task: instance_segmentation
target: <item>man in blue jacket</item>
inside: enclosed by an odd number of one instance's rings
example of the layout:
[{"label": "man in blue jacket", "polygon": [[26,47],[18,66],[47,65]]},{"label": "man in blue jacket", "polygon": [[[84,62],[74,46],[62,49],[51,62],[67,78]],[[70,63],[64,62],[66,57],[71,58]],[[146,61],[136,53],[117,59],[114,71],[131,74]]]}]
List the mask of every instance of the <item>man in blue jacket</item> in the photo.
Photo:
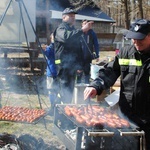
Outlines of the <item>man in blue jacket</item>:
[{"label": "man in blue jacket", "polygon": [[47,67],[46,72],[47,78],[46,82],[47,80],[47,87],[49,95],[49,96],[51,107],[49,114],[52,115],[53,115],[54,111],[54,109],[55,105],[58,92],[57,92],[59,88],[57,82],[56,83],[57,77],[56,79],[57,75],[57,72],[55,62],[54,46],[54,41],[53,32],[50,36],[50,40],[51,42],[49,46],[45,45],[42,45],[43,53],[45,54],[47,61]]},{"label": "man in blue jacket", "polygon": [[[97,36],[93,29],[91,29],[89,30],[83,34],[81,39],[83,54],[83,72],[78,73],[77,76],[77,83],[81,83],[81,80],[84,73],[84,82],[85,84],[89,84],[90,80],[90,70],[91,64],[93,59],[96,59],[96,61],[99,61],[99,45],[98,41]],[[88,19],[87,21],[86,19],[82,21],[82,27],[86,25],[88,23]]]}]

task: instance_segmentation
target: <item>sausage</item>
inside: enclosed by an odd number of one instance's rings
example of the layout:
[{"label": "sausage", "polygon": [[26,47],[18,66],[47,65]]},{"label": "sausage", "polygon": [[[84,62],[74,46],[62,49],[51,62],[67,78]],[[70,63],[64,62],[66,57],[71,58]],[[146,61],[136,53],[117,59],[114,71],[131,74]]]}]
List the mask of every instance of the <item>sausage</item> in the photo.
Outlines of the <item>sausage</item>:
[{"label": "sausage", "polygon": [[88,115],[81,115],[81,118],[86,122],[91,119]]},{"label": "sausage", "polygon": [[83,112],[85,113],[83,114],[88,113],[88,107],[85,106]]},{"label": "sausage", "polygon": [[86,121],[86,126],[90,127],[94,125],[92,123],[89,119],[89,121]]},{"label": "sausage", "polygon": [[108,119],[107,126],[112,128],[116,128],[116,125],[113,121],[109,120]]},{"label": "sausage", "polygon": [[116,114],[112,114],[112,117],[116,119],[119,119],[119,116]]},{"label": "sausage", "polygon": [[111,113],[108,113],[104,114],[105,117],[109,119],[110,118],[112,118],[112,114]]},{"label": "sausage", "polygon": [[84,114],[83,110],[79,109],[77,113],[79,115],[80,115]]},{"label": "sausage", "polygon": [[113,121],[116,125],[116,128],[122,128],[122,124],[120,123],[119,119],[113,119]]},{"label": "sausage", "polygon": [[65,114],[68,116],[72,116],[72,112],[68,109],[66,107],[65,112]]},{"label": "sausage", "polygon": [[85,122],[85,120],[79,116],[76,116],[76,121],[81,124],[84,124]]},{"label": "sausage", "polygon": [[131,126],[130,125],[128,121],[124,119],[120,119],[120,124],[121,122],[122,126],[127,128]]},{"label": "sausage", "polygon": [[100,123],[97,117],[97,120],[96,118],[92,118],[91,121],[92,124],[95,125],[99,125]]},{"label": "sausage", "polygon": [[86,120],[91,120],[92,116],[91,115],[86,113],[86,114],[83,115],[86,117]]},{"label": "sausage", "polygon": [[93,111],[99,112],[103,112],[104,110],[104,108],[99,106],[92,106]]}]

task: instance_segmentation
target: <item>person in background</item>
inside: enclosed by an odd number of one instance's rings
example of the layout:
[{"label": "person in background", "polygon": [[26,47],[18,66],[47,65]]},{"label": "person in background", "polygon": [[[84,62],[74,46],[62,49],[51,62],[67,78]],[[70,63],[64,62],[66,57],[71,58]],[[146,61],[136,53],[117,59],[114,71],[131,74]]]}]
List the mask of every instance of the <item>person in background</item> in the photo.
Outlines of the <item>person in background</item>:
[{"label": "person in background", "polygon": [[82,34],[90,29],[92,24],[91,22],[88,22],[85,26],[80,29],[75,29],[74,25],[75,21],[75,14],[77,14],[77,12],[71,8],[66,8],[62,13],[62,23],[58,26],[54,32],[54,37],[55,53],[55,57],[56,61],[55,62],[57,66],[58,76],[58,80],[60,84],[61,92],[61,98],[63,103],[70,103],[72,102],[74,86],[75,85],[76,73],[81,71],[82,69],[82,56],[81,54],[82,52],[80,40]]},{"label": "person in background", "polygon": [[[83,53],[83,72],[78,73],[77,76],[77,83],[81,83],[81,80],[84,73],[84,80],[85,84],[89,84],[90,80],[90,67],[93,59],[96,59],[96,62],[100,61],[99,60],[99,45],[98,41],[97,36],[93,29],[91,27],[91,29],[84,33],[82,36],[81,40]],[[82,21],[82,27],[86,25],[88,23],[88,19],[87,21],[86,19]]]},{"label": "person in background", "polygon": [[47,61],[47,66],[46,70],[47,80],[46,79],[47,83],[47,87],[49,95],[50,102],[51,106],[51,108],[49,112],[50,115],[53,115],[54,111],[55,103],[56,103],[57,93],[58,95],[57,90],[58,90],[57,83],[55,81],[57,80],[56,76],[57,78],[57,72],[55,62],[54,47],[54,39],[53,32],[50,36],[50,42],[51,42],[49,46],[42,44],[42,46],[43,52],[46,57]]},{"label": "person in background", "polygon": [[99,70],[99,77],[94,80],[89,86],[85,88],[84,95],[85,100],[96,95],[100,95],[103,90],[107,89],[114,84],[118,77],[121,75],[121,80],[120,95],[118,104],[122,113],[126,116],[132,121],[136,123],[145,133],[147,150],[150,150],[150,21],[145,19],[139,19],[132,23],[131,27],[125,36],[133,41],[133,45],[125,47],[123,47],[113,61],[109,62],[104,68]]}]

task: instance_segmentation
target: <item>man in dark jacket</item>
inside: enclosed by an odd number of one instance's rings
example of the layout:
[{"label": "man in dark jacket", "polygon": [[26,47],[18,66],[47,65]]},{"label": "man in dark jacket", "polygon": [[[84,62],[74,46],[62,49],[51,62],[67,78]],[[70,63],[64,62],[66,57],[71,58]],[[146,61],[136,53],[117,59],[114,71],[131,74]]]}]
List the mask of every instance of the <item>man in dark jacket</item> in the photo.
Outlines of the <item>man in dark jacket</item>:
[{"label": "man in dark jacket", "polygon": [[55,62],[57,66],[58,77],[57,75],[57,77],[60,83],[61,93],[61,98],[64,104],[65,103],[71,103],[72,99],[74,86],[75,82],[76,72],[82,70],[82,53],[80,41],[81,35],[85,32],[89,30],[91,26],[91,22],[90,21],[87,25],[80,29],[75,29],[74,25],[75,21],[75,17],[76,11],[70,8],[67,8],[63,11],[62,16],[62,22],[56,29],[54,33],[54,39],[55,53],[55,57],[56,61]]},{"label": "man in dark jacket", "polygon": [[[97,63],[99,60],[99,45],[98,41],[97,36],[93,29],[91,29],[89,30],[82,35],[81,41],[83,53],[83,72],[77,74],[77,83],[81,83],[81,79],[82,79],[84,73],[84,82],[85,84],[89,84],[90,80],[90,69],[92,61],[93,60],[95,59]],[[82,27],[86,25],[88,23],[88,19],[87,21],[86,19],[82,21]]]},{"label": "man in dark jacket", "polygon": [[126,33],[126,38],[132,39],[133,45],[126,47],[122,48],[119,53],[114,60],[107,64],[104,68],[99,71],[99,77],[92,82],[90,86],[85,89],[84,93],[84,97],[85,101],[88,97],[92,97],[96,95],[100,95],[103,90],[107,89],[114,84],[118,77],[121,75],[121,86],[119,102],[118,103],[123,114],[127,116],[131,120],[137,124],[141,129],[145,131],[146,142],[147,150],[150,150],[150,21],[143,19],[138,19],[132,24],[130,30]]}]

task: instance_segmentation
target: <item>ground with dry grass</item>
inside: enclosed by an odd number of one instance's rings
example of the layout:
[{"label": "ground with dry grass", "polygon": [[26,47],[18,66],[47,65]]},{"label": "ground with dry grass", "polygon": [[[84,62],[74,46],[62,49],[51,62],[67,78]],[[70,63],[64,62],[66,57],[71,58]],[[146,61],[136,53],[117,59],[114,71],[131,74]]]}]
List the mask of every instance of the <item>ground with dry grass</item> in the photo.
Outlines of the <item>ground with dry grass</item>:
[{"label": "ground with dry grass", "polygon": [[[7,67],[9,68],[0,68],[0,101],[0,105],[1,107],[8,106],[34,108],[41,108],[45,110],[47,112],[50,106],[49,100],[47,94],[45,79],[45,75],[43,76],[34,76],[30,74],[26,74],[24,69],[24,73],[20,73],[20,69],[15,67],[11,68]],[[14,135],[18,138],[22,138],[25,137],[23,141],[27,144],[28,142],[28,145],[32,145],[32,148],[28,147],[29,150],[41,150],[56,150],[63,149],[63,145],[55,135],[54,136],[52,132],[53,124],[53,117],[52,117],[48,115],[45,116],[33,123],[6,121],[0,121],[0,134],[4,133],[8,133],[9,134]],[[39,140],[40,139],[42,139],[42,148],[38,147],[39,148],[36,147]],[[26,147],[25,150],[27,150]]]}]

